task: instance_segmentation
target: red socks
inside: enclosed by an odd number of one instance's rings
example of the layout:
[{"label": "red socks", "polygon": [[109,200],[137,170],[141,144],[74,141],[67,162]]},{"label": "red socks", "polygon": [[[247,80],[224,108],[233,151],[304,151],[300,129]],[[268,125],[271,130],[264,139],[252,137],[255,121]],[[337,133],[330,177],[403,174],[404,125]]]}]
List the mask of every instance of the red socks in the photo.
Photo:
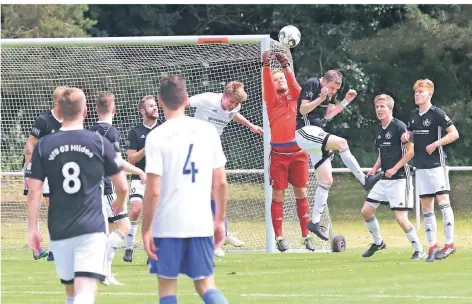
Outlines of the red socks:
[{"label": "red socks", "polygon": [[283,203],[272,200],[271,208],[271,212],[272,222],[276,238],[282,236],[282,231],[283,211]]},{"label": "red socks", "polygon": [[304,199],[296,199],[297,211],[298,217],[300,222],[300,226],[303,238],[309,236],[309,231],[307,228],[307,224],[309,223],[310,219],[309,210],[309,206],[307,198],[302,198]]}]

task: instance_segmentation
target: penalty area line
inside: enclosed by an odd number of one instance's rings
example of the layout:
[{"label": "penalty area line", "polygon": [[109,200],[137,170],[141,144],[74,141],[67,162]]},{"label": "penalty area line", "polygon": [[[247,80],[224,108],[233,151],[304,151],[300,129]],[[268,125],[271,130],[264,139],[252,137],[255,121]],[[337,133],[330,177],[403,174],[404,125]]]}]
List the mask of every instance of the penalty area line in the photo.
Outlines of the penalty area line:
[{"label": "penalty area line", "polygon": [[[447,299],[452,300],[456,299],[465,300],[472,300],[472,296],[459,296],[437,295],[408,295],[396,294],[398,295],[390,294],[319,294],[315,293],[285,294],[256,293],[238,294],[224,293],[228,296],[236,296],[256,298],[288,298],[311,297],[321,297],[325,298],[336,297],[349,297],[372,298],[413,299]],[[157,296],[157,289],[156,292],[98,292],[98,295],[117,296]],[[2,294],[23,294],[46,295],[62,295],[66,292],[60,291],[7,291],[3,290]],[[197,296],[197,293],[178,293],[178,295],[187,296]]]}]

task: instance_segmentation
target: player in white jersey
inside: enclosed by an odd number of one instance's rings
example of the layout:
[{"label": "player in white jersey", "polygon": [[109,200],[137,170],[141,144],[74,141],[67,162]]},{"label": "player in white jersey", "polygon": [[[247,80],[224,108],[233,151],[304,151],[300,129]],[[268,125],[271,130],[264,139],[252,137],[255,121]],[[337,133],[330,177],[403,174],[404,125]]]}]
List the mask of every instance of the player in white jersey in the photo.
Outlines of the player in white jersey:
[{"label": "player in white jersey", "polygon": [[[220,138],[214,127],[197,119],[185,116],[185,108],[188,98],[185,81],[178,76],[169,76],[160,81],[159,94],[159,103],[164,112],[166,122],[149,133],[146,140],[145,149],[147,181],[144,195],[142,233],[144,247],[150,259],[150,272],[158,276],[159,303],[173,304],[177,302],[176,292],[179,273],[185,274],[193,280],[196,290],[206,304],[227,303],[226,299],[220,291],[216,289],[214,281],[213,247],[219,247],[224,241],[224,222],[228,189],[225,170],[226,159],[222,149]],[[212,188],[216,203],[216,212],[214,221],[209,203]]]},{"label": "player in white jersey", "polygon": [[[220,137],[224,131],[224,128],[233,120],[247,127],[254,133],[262,135],[264,130],[258,126],[253,124],[242,115],[239,112],[241,108],[241,104],[247,100],[247,94],[244,89],[244,84],[236,81],[230,81],[225,87],[223,93],[218,93],[208,92],[196,95],[189,98],[189,102],[187,106],[196,108],[194,117],[201,120],[207,121],[214,125]],[[237,247],[243,246],[245,243],[238,239],[229,233],[227,219],[225,219],[225,227],[226,235],[225,242]],[[215,255],[219,257],[224,256],[224,251],[220,248],[215,248]],[[214,212],[214,201],[212,197],[211,203],[213,214]]]}]

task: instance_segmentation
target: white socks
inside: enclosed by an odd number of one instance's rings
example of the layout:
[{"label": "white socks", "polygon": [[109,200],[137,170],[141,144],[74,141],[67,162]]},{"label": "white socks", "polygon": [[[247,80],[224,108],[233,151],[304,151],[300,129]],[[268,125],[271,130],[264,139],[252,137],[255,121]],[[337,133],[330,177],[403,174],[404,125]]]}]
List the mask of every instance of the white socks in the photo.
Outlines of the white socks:
[{"label": "white socks", "polygon": [[122,232],[117,229],[116,229],[109,234],[107,238],[107,259],[106,263],[105,276],[111,275],[111,269],[112,263],[116,250],[121,244],[125,237]]},{"label": "white socks", "polygon": [[410,227],[405,233],[407,238],[410,242],[415,250],[416,251],[423,252],[423,248],[421,244],[420,243],[419,238],[416,231],[413,227]]},{"label": "white socks", "polygon": [[362,185],[365,185],[365,175],[362,171],[358,162],[354,156],[351,153],[349,149],[347,149],[343,151],[338,152],[345,166],[349,168]]},{"label": "white socks", "polygon": [[312,212],[312,219],[311,219],[314,224],[319,223],[321,219],[321,216],[327,203],[327,201],[329,193],[330,185],[318,184],[315,193],[314,206]]},{"label": "white socks", "polygon": [[437,244],[437,224],[435,215],[433,211],[425,211],[427,212],[423,212],[424,218],[424,227],[426,235],[426,237],[429,243],[430,248],[436,244]]},{"label": "white socks", "polygon": [[448,245],[453,243],[454,241],[454,216],[453,211],[449,203],[440,203],[439,206],[443,215],[444,228],[445,238],[445,243]]},{"label": "white socks", "polygon": [[74,298],[76,297],[72,297],[66,296],[66,304],[74,304]]},{"label": "white socks", "polygon": [[382,237],[380,233],[380,229],[378,221],[376,217],[375,216],[365,221],[365,225],[371,234],[373,238],[373,240],[376,245],[380,245],[382,242]]},{"label": "white socks", "polygon": [[95,295],[94,292],[90,291],[82,291],[78,293],[76,293],[73,304],[94,304],[95,299]]},{"label": "white socks", "polygon": [[138,227],[138,221],[132,221],[131,220],[130,225],[131,223],[129,233],[126,237],[126,249],[133,249],[135,239]]}]

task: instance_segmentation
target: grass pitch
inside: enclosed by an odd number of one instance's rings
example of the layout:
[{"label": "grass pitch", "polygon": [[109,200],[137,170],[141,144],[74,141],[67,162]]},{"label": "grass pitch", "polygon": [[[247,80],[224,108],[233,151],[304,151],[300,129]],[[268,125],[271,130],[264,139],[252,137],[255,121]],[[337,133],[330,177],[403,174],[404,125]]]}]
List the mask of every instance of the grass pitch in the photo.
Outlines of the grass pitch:
[{"label": "grass pitch", "polygon": [[[347,232],[348,251],[341,253],[242,253],[230,252],[221,260],[216,260],[216,283],[231,303],[365,303],[371,301],[380,301],[384,304],[397,303],[472,303],[472,229],[468,221],[462,220],[457,223],[457,253],[444,260],[429,263],[409,260],[413,251],[400,228],[393,221],[381,223],[388,248],[375,254],[372,258],[364,259],[360,256],[370,242],[370,238],[361,221],[337,223],[339,229]],[[64,291],[56,275],[54,264],[45,260],[33,261],[30,250],[3,250],[2,255],[1,283],[2,289],[2,303],[30,304],[35,303],[64,303]],[[99,292],[96,303],[158,303],[156,278],[148,273],[145,253],[141,251],[135,252],[133,264],[125,263],[121,260],[124,251],[118,251],[112,268],[116,276],[126,286],[99,286]],[[191,281],[183,276],[179,280],[178,303],[203,303],[194,291]],[[441,233],[442,223],[439,219],[439,241],[443,240]],[[420,232],[420,238],[425,246],[424,233]]]}]

